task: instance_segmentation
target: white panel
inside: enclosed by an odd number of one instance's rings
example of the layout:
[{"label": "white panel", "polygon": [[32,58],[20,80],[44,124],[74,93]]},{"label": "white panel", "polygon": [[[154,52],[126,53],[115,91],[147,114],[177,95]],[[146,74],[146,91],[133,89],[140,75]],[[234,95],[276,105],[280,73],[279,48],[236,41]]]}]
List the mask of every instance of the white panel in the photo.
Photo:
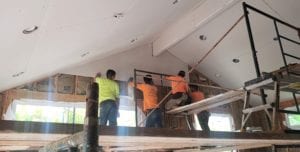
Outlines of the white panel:
[{"label": "white panel", "polygon": [[296,27],[300,27],[299,13],[300,7],[300,1],[298,0],[287,0],[281,1],[283,0],[263,0],[279,15],[278,17],[282,20],[296,26]]},{"label": "white panel", "polygon": [[200,3],[201,5],[192,10],[187,14],[179,20],[166,29],[160,36],[157,40],[154,41],[154,49],[153,53],[154,55],[158,55],[162,52],[171,47],[175,44],[177,43],[193,32],[199,27],[204,25],[210,21],[235,4],[241,0],[210,0],[208,1],[203,2],[205,3]]},{"label": "white panel", "polygon": [[[246,28],[245,22],[243,19],[213,51],[200,65],[197,69],[222,86],[232,88],[237,88],[242,86],[244,82],[256,77],[256,76],[248,35]],[[203,57],[205,53],[209,51],[212,47],[237,20],[243,13],[241,2],[224,13],[217,18],[201,28],[191,35],[170,49],[169,51],[185,62],[193,65]],[[270,72],[283,66],[283,61],[281,57],[278,41],[274,41],[273,39],[276,35],[272,20],[262,17],[251,11],[250,12],[251,26],[255,41],[255,45],[258,52],[258,57],[262,72]],[[249,0],[247,3],[275,16],[277,16],[263,1],[257,0]],[[295,39],[298,38],[294,30],[290,31],[280,26],[280,30],[286,35],[288,35]],[[300,53],[294,50],[300,50],[295,46],[285,44],[285,48],[291,50],[292,54],[300,56]],[[199,35],[205,35],[207,38],[206,42],[199,40]],[[236,64],[231,61],[235,58],[240,59],[240,63]],[[222,75],[216,78],[216,74]],[[288,61],[291,62],[296,60]]]},{"label": "white panel", "polygon": [[78,25],[91,23],[92,22],[98,22],[105,19],[112,18],[115,13],[125,12],[131,9],[131,8],[137,0],[100,0],[85,0],[87,1],[79,0],[52,0],[49,7],[47,19],[47,23],[50,29],[57,28],[61,28],[61,27]]},{"label": "white panel", "polygon": [[2,71],[0,75],[0,88],[5,86],[8,83],[12,81],[18,81],[23,78],[12,78],[12,75],[21,72],[26,72],[28,63],[30,59],[36,43],[36,41],[39,35],[39,30],[31,34],[25,35],[21,32],[25,29],[36,25],[39,26],[45,13],[45,8],[46,2],[43,0],[33,0],[23,1],[9,0],[5,0],[0,2],[0,51],[1,52],[0,59],[0,67]]},{"label": "white panel", "polygon": [[[153,1],[143,0],[89,0],[85,1],[81,0],[46,0],[42,1],[32,0],[25,1],[5,0],[0,2],[0,41],[2,42],[0,46],[0,51],[4,53],[0,58],[0,66],[5,73],[0,75],[0,90],[7,89],[26,82],[31,81],[54,74],[60,69],[75,65],[81,64],[99,59],[142,45],[151,43],[153,39],[162,29],[182,15],[195,5],[200,0],[189,0],[181,1],[177,4],[173,6],[173,0],[157,0]],[[21,33],[23,29],[36,24],[40,28],[35,32],[26,36]],[[11,78],[12,74],[14,74],[25,70],[25,74],[17,78]],[[116,13],[124,13],[124,17],[119,19],[112,17]],[[134,38],[138,38],[137,42],[131,43],[130,41]],[[82,59],[81,55],[88,52],[90,53]]]},{"label": "white panel", "polygon": [[116,70],[117,74],[117,79],[127,81],[129,77],[133,77],[133,72],[135,68],[137,69],[156,72],[161,73],[172,74],[176,75],[179,70],[183,70],[187,71],[187,65],[182,62],[175,57],[168,53],[167,52],[158,57],[152,57],[152,50],[150,45],[146,45],[135,49],[130,51],[128,51],[118,54],[93,62],[82,65],[77,66],[60,71],[63,73],[74,74],[94,77],[97,72],[101,72],[105,77],[106,70],[110,68]]}]

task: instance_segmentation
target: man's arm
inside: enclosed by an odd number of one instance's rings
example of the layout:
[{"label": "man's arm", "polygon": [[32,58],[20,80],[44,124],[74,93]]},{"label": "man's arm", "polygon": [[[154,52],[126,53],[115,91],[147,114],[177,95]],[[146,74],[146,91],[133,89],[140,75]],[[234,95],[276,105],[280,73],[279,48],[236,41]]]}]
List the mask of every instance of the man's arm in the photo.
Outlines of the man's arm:
[{"label": "man's arm", "polygon": [[[131,78],[129,78],[128,82],[128,86],[132,87],[136,87],[135,86],[132,76]],[[141,84],[137,83],[136,86],[137,89],[141,90]]]},{"label": "man's arm", "polygon": [[115,96],[116,100],[117,109],[119,109],[120,98],[120,94],[119,87],[118,83],[116,82],[115,92]]},{"label": "man's arm", "polygon": [[95,82],[97,78],[101,78],[101,73],[99,72],[95,75],[94,80]]}]

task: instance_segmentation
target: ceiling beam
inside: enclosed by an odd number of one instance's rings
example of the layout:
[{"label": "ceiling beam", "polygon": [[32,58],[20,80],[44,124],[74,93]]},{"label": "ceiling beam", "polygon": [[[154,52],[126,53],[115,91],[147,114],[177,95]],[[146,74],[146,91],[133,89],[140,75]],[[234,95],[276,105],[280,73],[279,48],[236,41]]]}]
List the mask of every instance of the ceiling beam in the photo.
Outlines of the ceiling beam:
[{"label": "ceiling beam", "polygon": [[205,25],[236,4],[242,0],[204,0],[199,3],[197,7],[196,7],[181,18],[177,21],[172,24],[160,35],[158,39],[154,40],[153,45],[153,55],[156,56],[160,55],[163,52],[177,43],[182,40],[201,27]]}]

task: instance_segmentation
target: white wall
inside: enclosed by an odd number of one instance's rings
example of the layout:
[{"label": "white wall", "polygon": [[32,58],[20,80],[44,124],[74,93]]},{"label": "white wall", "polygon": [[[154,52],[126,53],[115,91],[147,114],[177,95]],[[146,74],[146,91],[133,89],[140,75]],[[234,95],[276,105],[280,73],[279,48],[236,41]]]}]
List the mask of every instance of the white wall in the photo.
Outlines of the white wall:
[{"label": "white wall", "polygon": [[152,56],[152,45],[145,45],[140,47],[114,55],[104,58],[100,60],[81,65],[72,67],[64,70],[61,70],[60,73],[72,74],[76,75],[87,76],[95,76],[96,72],[101,72],[104,77],[107,69],[114,69],[117,73],[117,80],[122,80],[127,81],[129,77],[133,76],[135,68],[141,70],[151,71],[159,73],[173,74],[177,74],[179,70],[183,70],[187,71],[187,64],[175,57],[167,51],[159,56],[155,57]]}]

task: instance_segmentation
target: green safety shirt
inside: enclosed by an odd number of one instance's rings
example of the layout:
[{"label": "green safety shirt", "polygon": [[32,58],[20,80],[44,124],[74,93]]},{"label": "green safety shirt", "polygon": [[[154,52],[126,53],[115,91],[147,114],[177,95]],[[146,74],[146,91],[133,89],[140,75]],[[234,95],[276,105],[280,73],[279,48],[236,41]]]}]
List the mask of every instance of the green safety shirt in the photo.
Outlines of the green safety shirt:
[{"label": "green safety shirt", "polygon": [[95,80],[96,83],[98,83],[99,89],[99,103],[101,103],[103,101],[110,99],[116,101],[117,98],[119,98],[119,86],[116,82],[116,81],[105,78],[97,77]]}]

